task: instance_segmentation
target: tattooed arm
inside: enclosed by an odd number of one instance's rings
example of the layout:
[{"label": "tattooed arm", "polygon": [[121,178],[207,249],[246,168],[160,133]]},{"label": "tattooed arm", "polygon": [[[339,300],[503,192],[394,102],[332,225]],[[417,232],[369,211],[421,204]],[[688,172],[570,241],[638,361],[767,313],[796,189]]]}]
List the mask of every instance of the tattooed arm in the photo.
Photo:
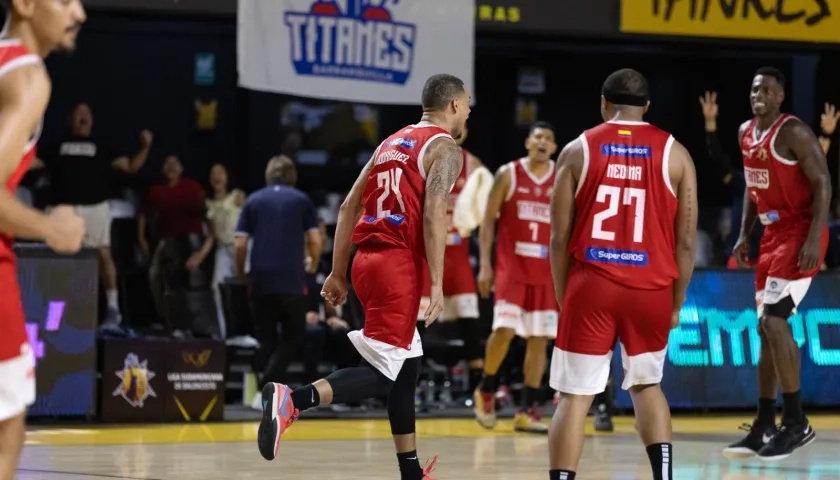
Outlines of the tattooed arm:
[{"label": "tattooed arm", "polygon": [[425,154],[425,164],[431,164],[427,170],[424,207],[424,239],[432,286],[441,286],[443,279],[444,252],[448,228],[447,219],[447,208],[450,192],[463,166],[463,158],[461,150],[451,138],[442,137],[431,141]]},{"label": "tattooed arm", "polygon": [[566,145],[558,156],[557,163],[557,171],[551,201],[551,235],[549,255],[557,305],[562,308],[571,260],[568,251],[568,245],[574,225],[575,213],[575,195],[584,163],[583,142],[578,138]]},{"label": "tattooed arm", "polygon": [[695,267],[695,248],[697,233],[697,219],[698,211],[696,174],[692,158],[686,149],[679,142],[674,141],[670,156],[669,171],[670,179],[678,200],[678,208],[675,223],[675,258],[678,269],[678,278],[673,284],[673,312],[678,312],[685,300],[688,286]]}]

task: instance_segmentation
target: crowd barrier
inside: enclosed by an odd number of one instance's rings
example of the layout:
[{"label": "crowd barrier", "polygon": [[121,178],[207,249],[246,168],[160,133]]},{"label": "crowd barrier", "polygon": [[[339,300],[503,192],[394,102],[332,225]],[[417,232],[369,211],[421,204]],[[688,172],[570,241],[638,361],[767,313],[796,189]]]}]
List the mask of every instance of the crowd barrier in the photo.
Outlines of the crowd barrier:
[{"label": "crowd barrier", "polygon": [[[706,409],[725,408],[753,408],[757,398],[756,369],[760,350],[754,289],[754,274],[749,271],[699,271],[694,274],[688,291],[687,300],[680,317],[681,325],[671,332],[662,386],[670,404],[676,408]],[[795,340],[801,348],[802,367],[801,388],[803,403],[810,406],[835,407],[840,405],[840,274],[821,274],[814,278],[806,298],[789,321]],[[620,385],[623,378],[620,353],[613,356],[613,370],[615,385]],[[628,394],[617,388],[616,405],[627,409],[632,405]]]}]

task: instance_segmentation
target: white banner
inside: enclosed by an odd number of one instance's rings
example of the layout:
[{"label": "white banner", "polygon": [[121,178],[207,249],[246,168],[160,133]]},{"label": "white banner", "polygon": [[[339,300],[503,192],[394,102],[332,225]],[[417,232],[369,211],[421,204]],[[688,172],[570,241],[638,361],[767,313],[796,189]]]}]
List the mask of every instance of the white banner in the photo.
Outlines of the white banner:
[{"label": "white banner", "polygon": [[474,53],[474,0],[239,0],[238,5],[238,69],[240,86],[255,90],[318,98],[365,103],[419,105],[423,83],[432,74],[447,73],[460,77],[472,94]]}]

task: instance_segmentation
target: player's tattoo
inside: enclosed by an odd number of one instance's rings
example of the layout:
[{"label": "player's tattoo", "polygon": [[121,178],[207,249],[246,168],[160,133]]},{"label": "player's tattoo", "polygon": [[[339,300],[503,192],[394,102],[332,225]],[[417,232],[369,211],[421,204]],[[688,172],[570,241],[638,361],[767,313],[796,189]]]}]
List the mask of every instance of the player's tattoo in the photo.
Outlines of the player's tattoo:
[{"label": "player's tattoo", "polygon": [[[686,218],[692,218],[693,211],[692,210],[692,205],[694,204],[693,191],[692,186],[687,186],[685,191],[687,203],[686,204]],[[686,222],[685,227],[685,231],[684,233],[686,237],[690,236],[692,232],[692,227],[691,222]]]},{"label": "player's tattoo", "polygon": [[452,187],[461,171],[463,160],[461,149],[454,142],[441,140],[434,145],[432,151],[428,153],[434,156],[435,160],[428,175],[426,186],[426,195],[448,197]]}]

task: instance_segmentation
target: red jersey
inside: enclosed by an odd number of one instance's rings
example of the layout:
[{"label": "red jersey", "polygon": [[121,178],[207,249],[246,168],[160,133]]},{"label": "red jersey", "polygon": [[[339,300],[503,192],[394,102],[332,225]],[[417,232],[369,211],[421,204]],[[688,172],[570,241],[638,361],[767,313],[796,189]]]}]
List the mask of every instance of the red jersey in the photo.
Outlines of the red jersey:
[{"label": "red jersey", "polygon": [[813,191],[810,183],[795,160],[781,157],[775,147],[776,138],[784,123],[797,117],[783,113],[760,137],[756,129],[756,119],[750,121],[740,140],[746,185],[752,200],[756,205],[760,221],[767,226],[766,232],[782,231],[792,227],[809,229],[812,218]]},{"label": "red jersey", "polygon": [[352,242],[361,246],[367,243],[383,244],[410,249],[425,258],[425,251],[423,235],[423,209],[426,173],[423,164],[425,151],[432,140],[442,137],[451,138],[450,134],[440,127],[427,123],[421,123],[403,128],[383,141],[376,153],[362,196],[364,211],[353,232]]},{"label": "red jersey", "polygon": [[447,210],[447,220],[449,227],[446,242],[446,256],[453,255],[464,255],[469,256],[469,239],[462,238],[458,230],[453,224],[453,218],[454,210],[458,197],[462,190],[469,176],[469,153],[466,149],[462,149],[463,159],[462,169],[451,190]]},{"label": "red jersey", "polygon": [[[0,232],[0,289],[2,293],[0,297],[0,363],[21,356],[28,347],[28,338],[25,328],[25,318],[22,308],[19,289],[17,284],[16,261],[14,250],[14,236],[5,232]],[[0,77],[15,68],[42,62],[41,57],[31,53],[18,41],[13,39],[0,40]],[[40,123],[21,153],[21,158],[16,168],[6,181],[5,187],[10,194],[14,195],[20,181],[29,169],[36,155],[36,144],[41,131]]]},{"label": "red jersey", "polygon": [[674,139],[670,134],[644,122],[615,122],[604,123],[583,133],[580,138],[584,148],[584,166],[575,197],[575,221],[568,251],[578,261],[588,263],[605,276],[628,287],[642,289],[656,289],[671,285],[678,274],[675,258],[675,234],[674,229],[678,203],[668,172],[668,162]]},{"label": "red jersey", "polygon": [[542,178],[537,178],[528,168],[529,159],[523,158],[502,166],[510,173],[510,186],[500,211],[498,221],[496,255],[496,277],[510,279],[520,283],[532,285],[552,285],[552,278],[548,254],[550,235],[550,199],[555,166],[552,160],[548,170]]}]

